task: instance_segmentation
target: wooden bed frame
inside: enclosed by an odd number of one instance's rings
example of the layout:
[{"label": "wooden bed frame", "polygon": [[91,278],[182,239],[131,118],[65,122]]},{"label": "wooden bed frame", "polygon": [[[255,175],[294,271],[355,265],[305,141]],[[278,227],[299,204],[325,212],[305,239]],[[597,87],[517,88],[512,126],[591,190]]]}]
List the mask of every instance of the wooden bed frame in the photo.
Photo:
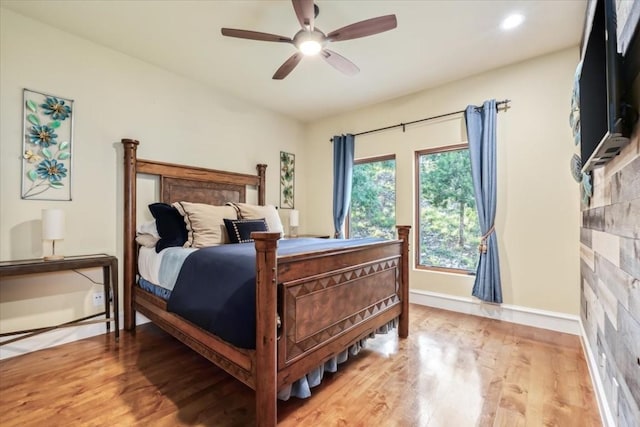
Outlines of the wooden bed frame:
[{"label": "wooden bed frame", "polygon": [[[258,204],[265,204],[265,165],[257,165],[258,175],[250,175],[137,159],[136,153],[139,141],[123,138],[124,158],[124,328],[135,332],[135,312],[141,313],[163,329],[253,389],[256,394],[256,426],[275,426],[277,422],[277,391],[296,380],[395,318],[399,318],[398,334],[403,338],[408,336],[408,242],[409,226],[398,226],[399,240],[277,257],[279,233],[254,233],[256,252],[256,350],[249,350],[236,347],[167,310],[165,301],[136,286],[137,263],[136,224],[136,178],[139,173],[159,176],[161,201],[168,203],[183,200],[220,205],[227,201],[245,202],[246,186],[255,186],[258,190]],[[277,312],[282,322],[279,335],[276,325]]]}]

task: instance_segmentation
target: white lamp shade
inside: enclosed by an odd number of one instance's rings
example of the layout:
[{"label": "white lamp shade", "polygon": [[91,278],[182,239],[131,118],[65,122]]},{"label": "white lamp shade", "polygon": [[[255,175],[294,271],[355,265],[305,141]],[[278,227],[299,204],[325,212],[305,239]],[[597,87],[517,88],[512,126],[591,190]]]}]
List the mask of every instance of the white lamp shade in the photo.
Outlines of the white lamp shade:
[{"label": "white lamp shade", "polygon": [[290,211],[289,220],[289,225],[292,227],[298,227],[299,225],[299,211],[297,210],[292,210]]},{"label": "white lamp shade", "polygon": [[43,240],[59,240],[64,238],[65,226],[65,222],[64,211],[61,209],[42,209],[42,236]]}]

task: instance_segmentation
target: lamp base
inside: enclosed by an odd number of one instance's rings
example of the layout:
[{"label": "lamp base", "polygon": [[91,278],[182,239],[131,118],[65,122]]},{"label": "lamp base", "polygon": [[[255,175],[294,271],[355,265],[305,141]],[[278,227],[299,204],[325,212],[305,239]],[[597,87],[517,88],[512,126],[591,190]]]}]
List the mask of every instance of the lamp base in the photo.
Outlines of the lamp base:
[{"label": "lamp base", "polygon": [[47,256],[44,256],[44,260],[47,261],[60,260],[64,259],[64,256],[62,255],[51,255]]}]

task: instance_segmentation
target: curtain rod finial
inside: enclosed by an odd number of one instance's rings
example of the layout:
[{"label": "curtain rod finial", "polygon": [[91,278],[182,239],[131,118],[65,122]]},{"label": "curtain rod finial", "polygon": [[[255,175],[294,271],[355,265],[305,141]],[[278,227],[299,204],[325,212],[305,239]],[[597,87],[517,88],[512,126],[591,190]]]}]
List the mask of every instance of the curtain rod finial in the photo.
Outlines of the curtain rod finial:
[{"label": "curtain rod finial", "polygon": [[505,112],[512,107],[510,105],[511,100],[510,99],[506,99],[502,101],[500,101],[497,105],[497,110],[500,111]]}]

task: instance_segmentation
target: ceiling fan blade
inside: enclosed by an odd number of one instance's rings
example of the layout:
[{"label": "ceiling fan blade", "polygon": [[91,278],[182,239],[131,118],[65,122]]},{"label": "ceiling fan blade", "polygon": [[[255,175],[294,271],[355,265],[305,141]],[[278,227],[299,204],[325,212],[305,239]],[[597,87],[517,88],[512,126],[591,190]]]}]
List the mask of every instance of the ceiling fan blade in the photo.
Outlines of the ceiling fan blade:
[{"label": "ceiling fan blade", "polygon": [[221,31],[222,35],[232,37],[240,38],[263,41],[278,42],[282,42],[293,43],[292,39],[288,37],[267,33],[245,30],[226,28],[222,28]]},{"label": "ceiling fan blade", "polygon": [[352,62],[344,57],[335,52],[328,49],[322,49],[322,56],[325,60],[328,63],[335,68],[343,73],[351,76],[356,74],[360,71],[358,67]]},{"label": "ceiling fan blade", "polygon": [[283,63],[280,67],[275,73],[272,78],[276,80],[281,80],[285,78],[297,65],[301,61],[303,54],[299,52],[296,52]]},{"label": "ceiling fan blade", "polygon": [[314,20],[315,16],[314,5],[314,0],[292,0],[293,6],[297,17],[303,29],[313,31],[314,27]]},{"label": "ceiling fan blade", "polygon": [[329,33],[326,37],[329,41],[342,41],[364,37],[376,34],[393,29],[397,27],[397,20],[395,15],[386,15],[358,22],[338,29]]}]

